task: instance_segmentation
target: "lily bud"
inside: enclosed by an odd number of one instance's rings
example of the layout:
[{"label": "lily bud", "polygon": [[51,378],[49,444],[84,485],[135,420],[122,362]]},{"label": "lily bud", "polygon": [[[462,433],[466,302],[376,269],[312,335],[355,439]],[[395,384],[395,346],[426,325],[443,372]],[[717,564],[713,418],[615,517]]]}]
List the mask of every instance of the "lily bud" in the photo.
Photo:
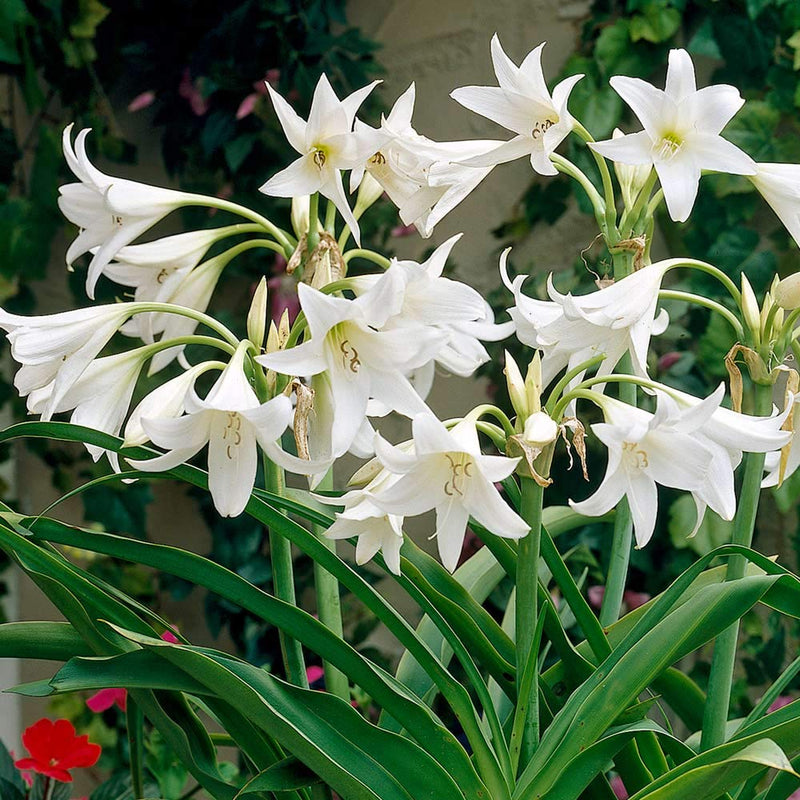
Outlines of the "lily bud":
[{"label": "lily bud", "polygon": [[534,414],[541,411],[541,395],[543,387],[542,379],[541,358],[539,351],[537,349],[529,364],[525,380],[525,384],[526,394],[528,401],[530,413]]},{"label": "lily bud", "polygon": [[524,423],[529,414],[529,410],[526,395],[525,381],[524,381],[518,366],[509,352],[504,351],[505,363],[504,374],[506,375],[507,387],[512,405],[519,419]]},{"label": "lily bud", "polygon": [[774,297],[779,306],[787,310],[792,310],[800,307],[800,273],[795,273],[779,281],[774,291]]},{"label": "lily bud", "polygon": [[379,182],[367,171],[365,171],[360,184],[356,204],[354,210],[354,214],[357,218],[380,198],[385,191]]},{"label": "lily bud", "polygon": [[266,327],[268,308],[268,290],[266,278],[262,277],[254,293],[250,308],[247,317],[247,328],[248,338],[257,348],[261,349],[263,344],[266,331]]},{"label": "lily bud", "polygon": [[288,309],[285,309],[279,321],[278,328],[278,349],[284,349],[289,337],[291,327],[289,319],[289,313]]},{"label": "lily bud", "polygon": [[750,284],[743,272],[741,277],[742,291],[742,312],[747,327],[757,335],[761,328],[760,321],[760,311],[756,297]]},{"label": "lily bud", "polygon": [[309,229],[310,199],[309,195],[303,195],[292,198],[291,211],[291,223],[296,236],[299,239],[303,234],[307,234]]},{"label": "lily bud", "polygon": [[[632,208],[651,172],[652,166],[648,164],[633,166],[614,161],[614,169],[622,192],[624,204],[626,209]],[[615,128],[612,135],[613,140],[624,136],[623,132],[619,129]]]},{"label": "lily bud", "polygon": [[538,411],[527,418],[524,428],[523,437],[526,443],[535,448],[542,450],[548,445],[555,441],[559,433],[559,426],[549,415],[542,411]]},{"label": "lily bud", "polygon": [[271,320],[267,336],[265,348],[264,347],[266,353],[271,353],[276,352],[281,349],[279,341],[279,333],[274,321]]}]

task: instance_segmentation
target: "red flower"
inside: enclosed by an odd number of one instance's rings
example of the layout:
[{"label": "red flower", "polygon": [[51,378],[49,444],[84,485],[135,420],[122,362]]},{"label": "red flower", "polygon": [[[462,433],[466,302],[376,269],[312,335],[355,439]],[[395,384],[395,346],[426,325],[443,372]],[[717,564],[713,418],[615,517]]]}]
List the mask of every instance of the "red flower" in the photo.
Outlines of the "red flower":
[{"label": "red flower", "polygon": [[127,707],[127,690],[118,688],[106,688],[98,691],[86,700],[86,704],[89,709],[97,714],[106,711],[115,704],[124,712]]},{"label": "red flower", "polygon": [[68,770],[93,766],[98,760],[101,753],[101,747],[88,741],[88,735],[77,736],[74,726],[68,720],[62,719],[53,722],[45,717],[25,730],[22,736],[22,743],[32,757],[17,760],[14,765],[20,769],[33,771],[63,782],[69,782],[73,780]]}]

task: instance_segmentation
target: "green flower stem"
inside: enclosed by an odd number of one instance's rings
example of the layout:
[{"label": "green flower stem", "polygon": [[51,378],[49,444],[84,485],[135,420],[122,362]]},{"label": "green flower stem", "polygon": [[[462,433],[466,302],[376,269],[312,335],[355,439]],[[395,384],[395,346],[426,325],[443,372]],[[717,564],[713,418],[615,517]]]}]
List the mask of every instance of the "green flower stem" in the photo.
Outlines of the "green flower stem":
[{"label": "green flower stem", "polygon": [[264,216],[246,207],[224,199],[200,195],[192,195],[188,205],[200,205],[215,208],[233,213],[237,215],[251,220],[266,230],[278,241],[289,258],[297,244],[292,236],[277,226]]},{"label": "green flower stem", "polygon": [[[313,565],[318,615],[321,622],[341,639],[344,639],[339,584],[337,579],[315,560]],[[337,668],[325,660],[323,663],[326,691],[348,702],[350,701],[350,690],[347,676]],[[324,526],[313,525],[313,530],[318,539],[332,552],[336,553],[336,542],[326,537]],[[333,490],[333,473],[330,469],[316,488],[323,492]]]},{"label": "green flower stem", "polygon": [[469,418],[476,422],[481,417],[486,416],[490,416],[499,422],[507,436],[514,436],[515,430],[507,415],[499,408],[491,404],[483,404],[476,407],[467,414],[465,418]]},{"label": "green flower stem", "polygon": [[318,228],[319,206],[319,193],[315,192],[310,196],[309,203],[309,227],[307,237],[307,253],[312,253],[318,244],[319,234]]},{"label": "green flower stem", "polygon": [[530,528],[528,534],[519,541],[516,580],[516,651],[518,704],[527,703],[528,707],[520,748],[519,769],[524,770],[539,744],[539,687],[538,664],[534,667],[534,673],[530,686],[530,694],[526,699],[521,696],[524,665],[528,664],[535,641],[535,635],[538,619],[538,567],[540,551],[541,525],[544,489],[532,478],[520,477],[521,493],[520,514]]},{"label": "green flower stem", "polygon": [[[632,520],[627,498],[622,497],[616,512],[606,585],[599,617],[601,625],[606,627],[618,621],[627,577],[633,538]],[[637,403],[636,384],[622,381],[619,385],[619,399],[633,406]],[[626,354],[620,363],[620,371],[624,373],[629,372],[631,367],[630,355]]]},{"label": "green flower stem", "polygon": [[744,337],[744,330],[738,318],[730,311],[719,303],[710,299],[692,293],[673,290],[659,290],[659,297],[662,299],[683,301],[695,304],[709,309],[719,314],[728,321],[733,328],[737,336],[740,340]]},{"label": "green flower stem", "polygon": [[239,345],[239,340],[227,327],[209,315],[190,308],[162,302],[131,302],[131,315],[154,312],[161,313],[169,313],[190,318],[206,326],[220,335],[235,348]]},{"label": "green flower stem", "polygon": [[[611,176],[606,159],[590,147],[589,150],[598,168],[602,181],[605,199],[605,219],[609,230],[615,230],[616,226],[616,203]],[[595,141],[587,129],[580,123],[575,120],[574,130],[586,144]]]},{"label": "green flower stem", "polygon": [[343,254],[343,259],[347,265],[354,258],[361,258],[369,261],[379,266],[383,269],[388,269],[391,263],[389,259],[371,250],[358,248],[352,248]]},{"label": "green flower stem", "polygon": [[[707,699],[704,712],[700,751],[705,751],[725,742],[725,729],[729,714],[731,689],[735,664],[739,627],[738,621],[717,636],[714,647]],[[745,470],[739,496],[737,513],[733,523],[732,544],[751,547],[760,495],[765,453],[747,453],[745,457]],[[765,415],[770,413],[772,402],[772,386],[754,385],[754,414]],[[729,559],[726,580],[731,581],[744,577],[747,561],[742,555],[734,555]]]},{"label": "green flower stem", "polygon": [[594,209],[594,214],[604,236],[609,236],[609,229],[606,220],[606,206],[605,202],[589,178],[579,168],[566,158],[557,153],[552,153],[551,161],[558,171],[571,177],[579,183],[587,195]]},{"label": "green flower stem", "polygon": [[336,207],[329,199],[327,202],[324,228],[327,233],[333,236],[335,233]]},{"label": "green flower stem", "polygon": [[[273,589],[276,597],[292,605],[297,606],[294,578],[292,554],[290,541],[275,530],[271,528],[269,532],[270,552],[273,576]],[[287,680],[292,683],[303,688],[308,688],[308,683],[303,652],[301,643],[284,632],[279,630],[279,638]],[[282,496],[285,486],[283,470],[264,456],[265,487],[268,491]]]},{"label": "green flower stem", "polygon": [[560,408],[562,412],[566,404],[562,405],[559,401],[562,393],[572,380],[582,373],[596,366],[600,365],[606,357],[605,354],[600,354],[578,365],[571,370],[567,371],[565,375],[558,381],[551,391],[545,406],[547,413],[557,421],[561,418],[555,412],[556,408]]}]

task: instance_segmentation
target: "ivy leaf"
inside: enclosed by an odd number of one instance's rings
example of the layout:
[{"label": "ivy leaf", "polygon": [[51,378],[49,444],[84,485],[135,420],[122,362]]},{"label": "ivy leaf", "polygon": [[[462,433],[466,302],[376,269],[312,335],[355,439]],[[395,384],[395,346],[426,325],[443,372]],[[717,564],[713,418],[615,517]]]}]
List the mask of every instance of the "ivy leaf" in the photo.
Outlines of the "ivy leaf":
[{"label": "ivy leaf", "polygon": [[696,55],[700,55],[719,60],[722,58],[720,50],[714,35],[711,18],[707,17],[697,29],[688,44],[687,48],[689,52]]},{"label": "ivy leaf", "polygon": [[251,133],[232,139],[224,144],[225,159],[231,171],[234,172],[238,171],[260,137],[257,133]]},{"label": "ivy leaf", "polygon": [[800,30],[798,30],[787,40],[786,44],[794,50],[793,69],[796,71],[800,70]]},{"label": "ivy leaf", "polygon": [[667,41],[677,32],[681,22],[681,14],[677,9],[660,7],[653,4],[646,7],[643,14],[633,16],[630,25],[630,37],[633,42],[643,40],[653,43],[659,43]]},{"label": "ivy leaf", "polygon": [[80,0],[79,7],[78,17],[76,21],[70,25],[69,30],[70,34],[75,38],[91,39],[95,37],[97,28],[100,24],[110,12],[110,9],[105,6],[98,0]]},{"label": "ivy leaf", "polygon": [[775,140],[775,132],[780,120],[780,112],[764,101],[747,102],[725,129],[725,137],[750,155],[755,161],[768,162],[774,160]]},{"label": "ivy leaf", "polygon": [[596,139],[605,139],[610,137],[613,130],[621,118],[623,110],[623,102],[617,93],[608,85],[597,85],[587,78],[577,84],[572,93],[570,102],[572,114],[583,123]]}]

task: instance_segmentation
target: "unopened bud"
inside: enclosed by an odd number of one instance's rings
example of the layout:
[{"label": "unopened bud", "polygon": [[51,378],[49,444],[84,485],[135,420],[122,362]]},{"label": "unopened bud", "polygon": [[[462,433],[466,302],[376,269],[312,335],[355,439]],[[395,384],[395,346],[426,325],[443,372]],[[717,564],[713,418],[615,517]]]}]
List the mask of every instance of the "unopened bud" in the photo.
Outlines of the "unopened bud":
[{"label": "unopened bud", "polygon": [[292,198],[291,211],[291,222],[295,235],[298,239],[305,234],[307,234],[309,229],[310,199],[309,195],[304,195]]},{"label": "unopened bud", "polygon": [[753,290],[746,276],[743,272],[741,277],[742,293],[742,311],[745,322],[749,329],[757,335],[761,328],[760,321],[760,310]]},{"label": "unopened bud", "polygon": [[288,309],[284,309],[278,324],[278,349],[284,349],[289,337],[291,327],[289,319],[289,313]]},{"label": "unopened bud", "polygon": [[541,358],[539,351],[537,350],[534,355],[529,364],[525,380],[526,395],[528,402],[530,413],[535,413],[541,411],[541,394],[543,387],[542,383]]},{"label": "unopened bud", "polygon": [[524,440],[531,446],[542,450],[548,445],[557,439],[559,431],[559,426],[549,415],[542,411],[538,411],[527,418],[524,428],[523,435]]},{"label": "unopened bud", "polygon": [[774,291],[774,297],[779,306],[787,310],[792,310],[800,307],[800,273],[795,273],[779,281]]},{"label": "unopened bud", "polygon": [[277,352],[280,348],[278,330],[273,320],[270,323],[266,341],[265,350],[266,353],[270,353]]},{"label": "unopened bud", "polygon": [[254,293],[250,308],[247,317],[247,328],[248,338],[257,348],[261,349],[264,343],[264,339],[266,331],[268,307],[268,291],[266,278],[262,277]]},{"label": "unopened bud", "polygon": [[506,377],[508,392],[513,407],[519,419],[523,421],[527,418],[529,413],[528,404],[526,398],[526,391],[525,382],[519,369],[515,361],[509,352],[505,350],[505,364],[504,373]]},{"label": "unopened bud", "polygon": [[[625,208],[629,209],[633,207],[651,172],[652,168],[651,164],[637,165],[628,165],[614,161],[614,169],[622,192]],[[620,129],[615,128],[612,135],[613,140],[625,136]]]},{"label": "unopened bud", "polygon": [[380,183],[367,171],[365,171],[359,187],[354,213],[357,218],[367,209],[377,201],[382,195],[384,190]]}]

